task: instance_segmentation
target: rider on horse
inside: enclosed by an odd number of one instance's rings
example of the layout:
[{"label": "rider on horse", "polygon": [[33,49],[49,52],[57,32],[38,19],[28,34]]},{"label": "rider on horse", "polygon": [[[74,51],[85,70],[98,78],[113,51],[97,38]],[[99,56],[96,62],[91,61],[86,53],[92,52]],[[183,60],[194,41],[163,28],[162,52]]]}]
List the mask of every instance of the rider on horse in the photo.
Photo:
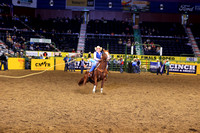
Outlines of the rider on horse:
[{"label": "rider on horse", "polygon": [[90,57],[89,61],[92,62],[92,66],[89,71],[89,76],[91,76],[91,72],[96,68],[96,66],[101,59],[102,53],[101,54],[102,48],[103,47],[98,46],[96,47],[95,48],[96,51],[94,53],[94,59],[91,59]]}]

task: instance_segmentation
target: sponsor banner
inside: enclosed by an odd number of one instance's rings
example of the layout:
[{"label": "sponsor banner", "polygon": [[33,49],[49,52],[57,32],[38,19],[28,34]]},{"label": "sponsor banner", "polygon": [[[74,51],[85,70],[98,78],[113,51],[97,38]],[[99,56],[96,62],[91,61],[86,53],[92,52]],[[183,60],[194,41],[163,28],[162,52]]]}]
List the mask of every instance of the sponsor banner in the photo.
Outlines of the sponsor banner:
[{"label": "sponsor banner", "polygon": [[32,8],[37,8],[37,0],[12,0],[12,4],[15,6],[29,7]]},{"label": "sponsor banner", "polygon": [[67,0],[67,6],[75,6],[86,7],[87,5],[87,0]]},{"label": "sponsor banner", "polygon": [[132,0],[134,1],[130,0],[121,0],[121,4],[123,8],[122,9],[122,10],[129,11],[145,11],[143,12],[148,11],[149,11],[150,6],[150,2],[141,0]]},{"label": "sponsor banner", "polygon": [[182,64],[170,64],[170,67],[169,72],[171,73],[186,74],[197,74],[197,65]]},{"label": "sponsor banner", "polygon": [[198,58],[196,57],[188,57],[187,56],[186,61],[195,62],[199,61],[198,60]]},{"label": "sponsor banner", "polygon": [[54,60],[50,59],[32,59],[31,62],[31,70],[54,70]]},{"label": "sponsor banner", "polygon": [[40,56],[41,54],[44,55],[44,53],[47,53],[47,56],[50,57],[59,56],[60,53],[61,53],[61,56],[64,57],[67,55],[68,55],[68,57],[74,56],[75,57],[79,57],[79,54],[77,53],[61,52],[55,52],[43,51],[26,51],[26,55],[31,56]]},{"label": "sponsor banner", "polygon": [[38,51],[26,51],[26,55],[31,56],[38,56]]},{"label": "sponsor banner", "polygon": [[8,69],[11,70],[18,70],[21,69],[19,70],[25,69],[25,59],[23,58],[8,58]]},{"label": "sponsor banner", "polygon": [[45,53],[46,53],[47,58],[48,57],[50,57],[54,56],[54,52],[42,52],[39,51],[38,54],[38,56],[42,55],[43,57]]},{"label": "sponsor banner", "polygon": [[156,71],[157,73],[157,62],[150,62],[150,71],[155,73]]},{"label": "sponsor banner", "polygon": [[186,3],[181,3],[180,5],[179,3],[178,10],[179,12],[186,13],[195,13],[200,12],[200,4],[196,4]]},{"label": "sponsor banner", "polygon": [[[58,57],[57,59],[56,57],[56,68],[55,66],[56,70],[64,70],[65,65],[65,61],[64,63],[63,58]],[[80,65],[81,58],[77,58],[76,61],[75,61],[70,64],[71,63],[67,64],[70,66],[68,66],[69,68],[72,63],[73,63],[75,67],[76,70],[80,70],[79,64]],[[86,69],[90,69],[91,65],[92,65],[91,62],[89,62],[85,60],[86,64],[85,70]]]},{"label": "sponsor banner", "polygon": [[78,9],[86,9],[84,8],[90,9],[94,9],[94,0],[66,0],[66,9],[75,9],[73,10]]},{"label": "sponsor banner", "polygon": [[32,38],[31,37],[30,42],[41,43],[49,43],[50,44],[51,43],[51,39],[46,39],[36,38]]}]

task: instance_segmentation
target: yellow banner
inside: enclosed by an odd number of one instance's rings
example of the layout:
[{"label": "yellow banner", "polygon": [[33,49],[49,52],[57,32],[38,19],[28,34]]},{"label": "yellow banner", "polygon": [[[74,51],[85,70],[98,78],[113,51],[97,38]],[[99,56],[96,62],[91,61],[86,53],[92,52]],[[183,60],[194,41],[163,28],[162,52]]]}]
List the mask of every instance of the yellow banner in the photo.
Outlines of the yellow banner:
[{"label": "yellow banner", "polygon": [[199,76],[200,72],[200,64],[198,64],[197,67],[197,73]]},{"label": "yellow banner", "polygon": [[24,69],[25,69],[25,59],[23,58],[8,58],[8,69],[10,70],[14,70],[21,69],[19,70]]},{"label": "yellow banner", "polygon": [[87,5],[87,0],[67,0],[67,6],[73,6],[86,7]]},{"label": "yellow banner", "polygon": [[59,57],[61,58],[57,57],[56,60],[56,65],[55,70],[63,70],[64,72],[65,63],[64,65],[65,61],[64,63],[63,58]]},{"label": "yellow banner", "polygon": [[50,59],[32,59],[31,62],[31,70],[54,70],[54,60]]}]

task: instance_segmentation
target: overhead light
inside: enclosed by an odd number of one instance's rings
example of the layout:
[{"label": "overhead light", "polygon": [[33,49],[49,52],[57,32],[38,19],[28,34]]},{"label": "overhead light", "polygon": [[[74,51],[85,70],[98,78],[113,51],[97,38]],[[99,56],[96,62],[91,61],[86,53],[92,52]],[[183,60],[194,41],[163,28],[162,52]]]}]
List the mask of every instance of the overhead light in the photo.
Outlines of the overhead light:
[{"label": "overhead light", "polygon": [[49,4],[50,6],[54,6],[54,1],[52,0],[50,0]]},{"label": "overhead light", "polygon": [[112,8],[112,2],[109,2],[108,5],[109,8]]},{"label": "overhead light", "polygon": [[164,5],[162,4],[160,4],[160,10],[164,10]]}]

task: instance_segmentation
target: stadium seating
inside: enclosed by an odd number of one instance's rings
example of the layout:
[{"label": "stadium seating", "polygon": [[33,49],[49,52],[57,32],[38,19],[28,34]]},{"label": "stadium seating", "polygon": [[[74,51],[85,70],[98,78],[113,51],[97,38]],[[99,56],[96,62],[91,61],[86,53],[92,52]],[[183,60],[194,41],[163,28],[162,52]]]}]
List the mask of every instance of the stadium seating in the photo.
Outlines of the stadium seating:
[{"label": "stadium seating", "polygon": [[101,19],[103,20],[90,20],[87,26],[87,33],[102,34],[125,34],[132,35],[133,33],[133,31],[132,24],[128,22],[123,21],[111,20],[107,20]]},{"label": "stadium seating", "polygon": [[81,23],[80,19],[76,18],[75,19],[63,18],[61,18],[57,19],[59,18],[55,19],[44,20],[36,19],[31,19],[31,21],[26,22],[24,22],[28,25],[33,29],[34,29],[40,33],[48,32],[63,33],[79,33],[80,31],[80,27]]},{"label": "stadium seating", "polygon": [[162,22],[164,23],[148,22],[144,22],[140,24],[141,34],[142,35],[163,36],[170,36],[179,37],[183,37],[187,36],[185,32],[185,30],[183,26],[181,24],[177,23],[166,23]]},{"label": "stadium seating", "polygon": [[[162,48],[163,46],[163,55],[166,56],[180,56],[182,54],[193,54],[192,47],[188,45],[187,46],[188,40],[186,39],[177,39],[171,38],[171,39],[155,38],[151,38],[149,39],[155,43],[155,44],[159,44]],[[154,55],[159,54],[154,51],[149,51],[151,52],[145,52],[145,54],[150,55],[154,54],[156,54]],[[149,38],[143,38],[143,42],[144,42]]]},{"label": "stadium seating", "polygon": [[192,24],[194,25],[190,25],[190,27],[195,38],[200,38],[200,31],[199,33],[200,29],[200,25],[198,24]]},{"label": "stadium seating", "polygon": [[[101,36],[95,35],[97,36],[88,36],[86,40],[85,49],[86,54],[88,52],[94,52],[94,47],[98,45],[104,48],[105,49],[107,49],[107,45],[109,45],[109,52],[112,54],[125,54],[125,45],[123,43],[124,41],[128,41],[128,39],[131,39],[133,43],[134,39],[132,35],[132,37],[118,36]],[[128,54],[130,54],[131,50],[130,46],[126,48],[128,49],[127,50]],[[118,42],[121,38],[122,44],[119,44]]]}]

